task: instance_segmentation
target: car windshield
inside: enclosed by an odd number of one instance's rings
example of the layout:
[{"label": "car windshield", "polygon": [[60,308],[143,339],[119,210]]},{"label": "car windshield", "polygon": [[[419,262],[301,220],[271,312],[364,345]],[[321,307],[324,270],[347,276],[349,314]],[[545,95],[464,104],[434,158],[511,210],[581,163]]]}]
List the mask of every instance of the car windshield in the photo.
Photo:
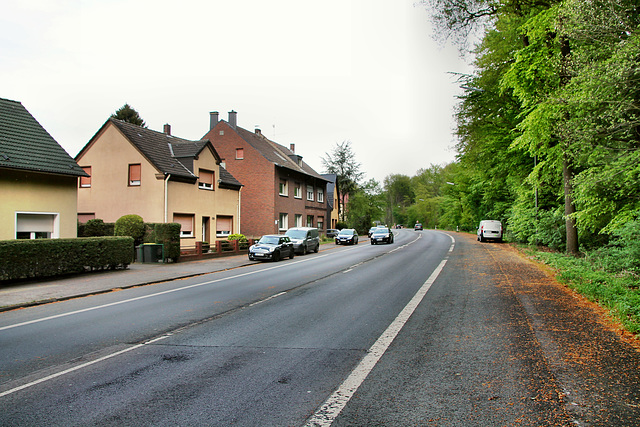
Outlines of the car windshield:
[{"label": "car windshield", "polygon": [[263,236],[259,241],[260,244],[277,245],[279,241],[279,238],[276,236]]},{"label": "car windshield", "polygon": [[376,228],[378,229],[374,230],[374,234],[388,233],[390,231],[386,228]]},{"label": "car windshield", "polygon": [[349,229],[344,229],[346,230],[341,230],[339,233],[339,235],[352,235],[354,234],[353,230]]},{"label": "car windshield", "polygon": [[294,239],[304,239],[306,235],[306,231],[302,230],[288,230],[285,234],[291,238]]}]

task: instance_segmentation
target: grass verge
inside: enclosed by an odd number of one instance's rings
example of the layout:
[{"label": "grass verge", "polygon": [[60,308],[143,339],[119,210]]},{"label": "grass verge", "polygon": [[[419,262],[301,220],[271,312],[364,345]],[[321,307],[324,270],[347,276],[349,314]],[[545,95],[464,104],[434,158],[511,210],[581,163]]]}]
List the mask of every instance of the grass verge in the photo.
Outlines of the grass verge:
[{"label": "grass verge", "polygon": [[577,258],[558,253],[540,251],[530,248],[525,251],[531,256],[555,269],[558,281],[568,286],[592,301],[607,309],[616,320],[620,321],[627,330],[637,336],[640,335],[640,280],[636,275],[621,273],[610,273],[598,268],[585,258]]}]

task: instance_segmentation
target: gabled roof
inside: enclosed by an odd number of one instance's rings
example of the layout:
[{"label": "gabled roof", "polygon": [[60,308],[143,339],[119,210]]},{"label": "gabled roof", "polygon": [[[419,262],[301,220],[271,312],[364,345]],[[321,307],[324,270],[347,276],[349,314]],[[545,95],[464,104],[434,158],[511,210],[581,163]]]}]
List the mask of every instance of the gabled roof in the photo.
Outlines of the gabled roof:
[{"label": "gabled roof", "polygon": [[88,176],[76,162],[40,124],[26,109],[20,102],[0,98],[0,168],[6,168],[73,176]]},{"label": "gabled roof", "polygon": [[[238,134],[242,138],[265,157],[269,161],[277,166],[285,168],[311,176],[320,180],[326,181],[328,180],[318,173],[293,152],[289,149],[277,143],[270,140],[260,133],[251,132],[238,126],[235,129]],[[293,159],[300,159],[298,163]]]},{"label": "gabled roof", "polygon": [[[96,135],[110,123],[114,125],[147,159],[157,170],[166,175],[170,174],[172,177],[193,180],[197,179],[193,164],[194,159],[208,146],[213,153],[218,165],[221,158],[209,140],[192,141],[170,135],[165,133],[152,130],[110,117]],[[237,189],[242,186],[230,173],[220,166],[220,184],[224,184],[229,188]],[[78,156],[90,145],[91,141],[81,151]]]}]

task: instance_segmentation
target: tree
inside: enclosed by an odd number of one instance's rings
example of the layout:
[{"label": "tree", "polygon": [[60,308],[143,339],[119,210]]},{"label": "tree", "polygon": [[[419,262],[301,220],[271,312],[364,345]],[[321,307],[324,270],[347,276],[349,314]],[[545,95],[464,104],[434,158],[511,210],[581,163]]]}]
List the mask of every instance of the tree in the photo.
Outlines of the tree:
[{"label": "tree", "polygon": [[414,189],[411,184],[411,177],[399,174],[392,174],[384,178],[384,187],[387,197],[387,211],[386,222],[389,224],[407,224],[406,208],[414,203],[415,197]]},{"label": "tree", "polygon": [[331,153],[325,153],[325,157],[320,158],[326,173],[335,174],[336,178],[335,188],[338,201],[338,214],[340,221],[345,222],[345,213],[346,201],[350,194],[356,190],[364,175],[360,170],[360,164],[355,159],[355,155],[352,150],[350,141],[345,141],[336,144]]},{"label": "tree", "polygon": [[113,114],[112,113],[111,118],[120,120],[139,126],[146,128],[147,126],[143,119],[140,117],[138,112],[134,109],[127,103],[126,103]]},{"label": "tree", "polygon": [[372,179],[357,188],[354,192],[350,193],[347,209],[348,224],[350,228],[355,228],[361,234],[366,233],[375,221],[381,221],[384,216],[384,195],[379,183]]}]

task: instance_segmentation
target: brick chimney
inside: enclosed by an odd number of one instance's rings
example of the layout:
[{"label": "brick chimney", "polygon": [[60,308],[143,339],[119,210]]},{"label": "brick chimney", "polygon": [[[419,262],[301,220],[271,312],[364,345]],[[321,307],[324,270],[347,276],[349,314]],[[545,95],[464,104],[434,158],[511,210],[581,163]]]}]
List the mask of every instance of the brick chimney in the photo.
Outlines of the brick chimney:
[{"label": "brick chimney", "polygon": [[164,133],[167,135],[171,135],[171,128],[170,124],[164,124]]},{"label": "brick chimney", "polygon": [[228,121],[231,127],[235,129],[237,125],[237,112],[233,110],[228,113],[229,115],[229,119]]},{"label": "brick chimney", "polygon": [[294,154],[295,152],[295,145],[296,144],[292,143],[290,145],[290,149]]},{"label": "brick chimney", "polygon": [[259,135],[263,134],[261,132],[261,129],[257,127],[255,129],[255,134]]},{"label": "brick chimney", "polygon": [[214,128],[217,124],[219,120],[219,115],[218,111],[212,111],[214,112],[210,112],[210,130]]}]

